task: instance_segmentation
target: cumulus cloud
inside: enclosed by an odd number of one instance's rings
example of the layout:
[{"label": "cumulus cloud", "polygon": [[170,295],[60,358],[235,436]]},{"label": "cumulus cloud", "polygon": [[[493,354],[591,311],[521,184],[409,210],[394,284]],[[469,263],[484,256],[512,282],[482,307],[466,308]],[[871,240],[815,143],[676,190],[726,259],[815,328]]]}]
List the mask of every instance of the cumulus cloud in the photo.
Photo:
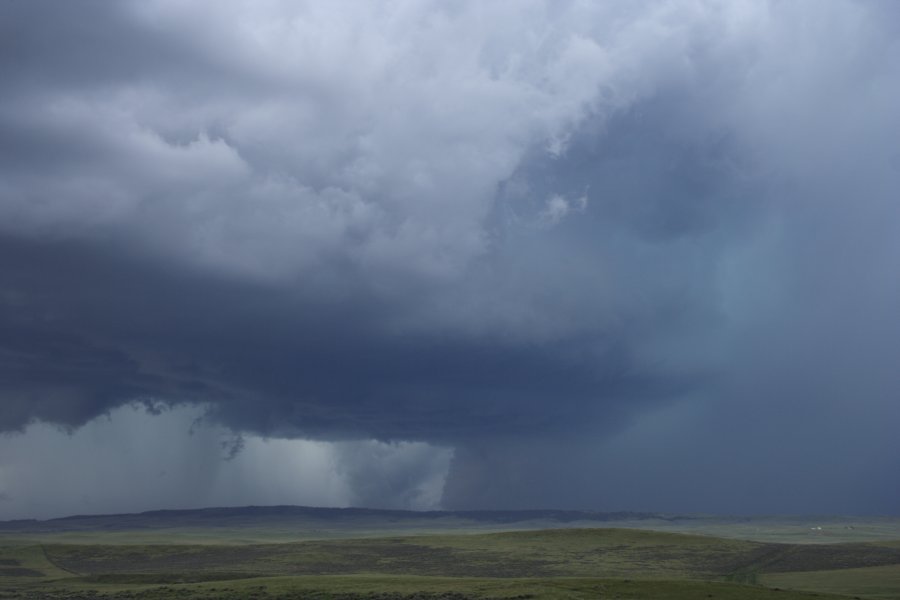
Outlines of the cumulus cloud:
[{"label": "cumulus cloud", "polygon": [[544,209],[539,214],[539,223],[545,226],[551,226],[557,224],[571,213],[583,213],[587,207],[587,196],[582,196],[571,201],[559,195],[553,195],[547,199]]},{"label": "cumulus cloud", "polygon": [[[206,416],[240,434],[336,441],[365,440],[387,456],[381,483],[365,468],[368,453],[348,451],[335,467],[353,481],[354,501],[431,505],[448,464],[447,505],[603,502],[601,489],[580,484],[576,473],[608,462],[595,451],[627,431],[642,441],[643,455],[670,465],[675,455],[654,442],[722,427],[752,450],[760,430],[785,439],[815,414],[827,432],[856,412],[860,429],[896,416],[890,400],[900,388],[892,365],[900,340],[893,315],[900,288],[889,274],[895,260],[900,160],[897,151],[900,46],[890,3],[837,1],[825,7],[811,2],[397,3],[155,2],[8,2],[0,10],[0,274],[0,430],[22,430],[39,421],[76,428],[131,401],[204,406]],[[573,465],[564,479],[539,466],[548,454]],[[802,437],[828,457],[846,451],[813,434]],[[656,437],[656,414],[684,414]],[[620,464],[648,464],[631,451]],[[883,489],[881,507],[897,491]],[[555,480],[556,495],[539,491]]]}]

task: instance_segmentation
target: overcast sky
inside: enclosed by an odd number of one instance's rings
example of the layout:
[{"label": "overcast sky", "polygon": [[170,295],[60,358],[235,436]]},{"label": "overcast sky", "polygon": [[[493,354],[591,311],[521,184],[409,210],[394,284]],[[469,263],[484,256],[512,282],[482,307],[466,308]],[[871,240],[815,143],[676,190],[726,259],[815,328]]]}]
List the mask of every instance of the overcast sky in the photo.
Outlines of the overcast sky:
[{"label": "overcast sky", "polygon": [[900,10],[894,1],[389,1],[380,2],[7,0],[0,13],[0,519],[197,506],[282,503],[420,508],[571,508],[697,512],[900,514]]}]

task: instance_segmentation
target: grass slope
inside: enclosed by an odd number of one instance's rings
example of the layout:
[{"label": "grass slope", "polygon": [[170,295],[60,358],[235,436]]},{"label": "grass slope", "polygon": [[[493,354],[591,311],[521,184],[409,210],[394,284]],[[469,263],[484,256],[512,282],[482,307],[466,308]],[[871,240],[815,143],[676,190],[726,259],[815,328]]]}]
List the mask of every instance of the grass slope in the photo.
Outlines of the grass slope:
[{"label": "grass slope", "polygon": [[808,592],[785,590],[789,588],[879,598],[900,598],[900,543],[804,544],[778,544],[632,529],[592,528],[467,534],[321,540],[278,544],[66,544],[31,545],[0,542],[0,599],[83,598],[105,595],[116,598],[315,598],[323,600],[372,600],[492,598],[765,598],[775,594],[784,600],[811,597]]},{"label": "grass slope", "polygon": [[[721,600],[811,600],[822,596],[800,591],[784,591],[730,583],[695,581],[619,580],[596,578],[532,578],[492,579],[467,577],[445,578],[413,576],[351,576],[305,576],[231,580],[191,584],[148,585],[141,583],[113,583],[101,585],[91,582],[70,581],[23,589],[0,589],[0,597],[10,600],[80,600],[99,598],[138,600],[167,600],[173,598],[192,600],[437,600],[584,600],[600,598],[611,598],[637,600],[690,600],[710,598]],[[845,596],[832,596],[836,600]]]},{"label": "grass slope", "polygon": [[696,534],[766,542],[813,543],[861,542],[900,539],[900,517],[737,517],[702,515],[672,515],[657,513],[574,511],[442,511],[420,512],[391,510],[316,508],[293,506],[275,506],[152,511],[136,514],[81,516],[43,521],[32,520],[0,522],[0,541],[13,539],[41,543],[213,543],[277,543],[306,540],[415,535],[424,534],[603,527],[628,528]]},{"label": "grass slope", "polygon": [[857,568],[823,571],[792,572],[765,574],[760,577],[761,583],[768,586],[865,597],[879,599],[900,599],[900,564],[876,567]]},{"label": "grass slope", "polygon": [[599,528],[595,529],[530,531],[471,535],[446,535],[315,541],[282,544],[216,545],[45,545],[46,554],[59,568],[86,575],[115,574],[204,574],[217,577],[224,573],[254,574],[259,576],[369,573],[403,575],[505,577],[648,577],[672,579],[728,578],[750,582],[756,573],[877,566],[900,564],[900,547],[877,544],[795,545],[773,544],[670,533]]}]

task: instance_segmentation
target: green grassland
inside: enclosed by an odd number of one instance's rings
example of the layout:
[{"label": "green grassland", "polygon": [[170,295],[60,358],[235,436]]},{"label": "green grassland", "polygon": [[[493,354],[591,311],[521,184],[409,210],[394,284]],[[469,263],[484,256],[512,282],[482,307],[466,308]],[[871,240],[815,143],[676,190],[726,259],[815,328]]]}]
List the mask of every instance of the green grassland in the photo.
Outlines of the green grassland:
[{"label": "green grassland", "polygon": [[[492,533],[450,533],[308,540],[278,543],[236,543],[237,536],[221,535],[229,543],[215,543],[213,536],[201,543],[125,543],[124,532],[80,532],[89,542],[72,544],[73,531],[54,537],[42,531],[36,537],[0,535],[0,598],[21,600],[107,598],[220,598],[368,600],[461,600],[465,598],[676,598],[811,598],[821,593],[900,600],[900,543],[883,541],[828,544],[787,544],[643,530],[596,528],[512,531]],[[174,531],[169,531],[169,542],[183,542]]]},{"label": "green grassland", "polygon": [[762,583],[768,586],[809,590],[827,593],[883,599],[893,599],[900,598],[900,564],[884,566],[834,570],[779,573],[766,574],[760,577]]},{"label": "green grassland", "polygon": [[900,518],[884,517],[855,518],[822,516],[813,518],[783,517],[727,517],[707,515],[671,515],[652,513],[601,513],[582,511],[502,511],[421,513],[408,511],[384,511],[361,509],[324,509],[300,507],[245,507],[233,509],[209,509],[178,511],[159,511],[137,514],[76,517],[46,521],[0,522],[0,541],[20,540],[26,543],[113,544],[243,544],[282,543],[313,540],[515,531],[569,528],[579,529],[605,527],[695,534],[734,539],[802,544],[820,544],[850,542],[870,542],[900,539]]}]

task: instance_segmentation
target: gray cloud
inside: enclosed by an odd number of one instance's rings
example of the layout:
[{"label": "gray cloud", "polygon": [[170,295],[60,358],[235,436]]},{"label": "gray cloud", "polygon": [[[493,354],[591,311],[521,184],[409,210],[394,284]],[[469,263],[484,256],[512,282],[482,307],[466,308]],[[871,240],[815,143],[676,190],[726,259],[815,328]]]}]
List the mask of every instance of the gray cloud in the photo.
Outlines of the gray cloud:
[{"label": "gray cloud", "polygon": [[[843,464],[838,481],[849,481],[859,460],[874,481],[893,466],[875,456],[897,454],[894,439],[877,425],[896,418],[899,284],[889,275],[897,252],[898,35],[888,15],[893,5],[877,3],[333,4],[7,3],[0,10],[0,430],[21,429],[37,419],[75,428],[133,399],[172,405],[194,403],[236,432],[327,440],[417,441],[456,447],[445,498],[448,506],[640,504],[643,509],[685,504],[695,478],[673,479],[662,506],[645,506],[645,490],[622,473],[699,460],[700,449],[737,439],[748,455],[759,454],[771,437],[784,460],[740,461],[744,482],[811,466],[810,447],[823,463]],[[432,456],[401,458],[381,479],[395,494],[354,474],[368,463],[351,452],[343,465],[361,501],[413,505],[417,487],[396,482],[439,470]],[[835,511],[887,510],[897,489],[872,485],[869,499],[845,495],[833,505]],[[879,441],[850,448],[830,441],[847,422]],[[594,467],[634,494],[607,491],[580,475]],[[705,510],[755,509],[724,489]],[[708,474],[726,483],[732,469],[714,460]]]},{"label": "gray cloud", "polygon": [[[438,505],[450,450],[415,443],[390,444],[371,441],[322,442],[305,440],[267,439],[245,434],[241,452],[225,460],[234,433],[203,418],[202,406],[180,407],[151,414],[139,406],[124,406],[69,433],[43,423],[32,425],[23,434],[0,434],[0,518],[49,518],[77,514],[117,513],[165,508],[235,505],[277,505],[292,504],[346,506],[359,503],[430,509]],[[111,479],[121,484],[110,486]],[[366,477],[366,472],[379,478]]]}]

